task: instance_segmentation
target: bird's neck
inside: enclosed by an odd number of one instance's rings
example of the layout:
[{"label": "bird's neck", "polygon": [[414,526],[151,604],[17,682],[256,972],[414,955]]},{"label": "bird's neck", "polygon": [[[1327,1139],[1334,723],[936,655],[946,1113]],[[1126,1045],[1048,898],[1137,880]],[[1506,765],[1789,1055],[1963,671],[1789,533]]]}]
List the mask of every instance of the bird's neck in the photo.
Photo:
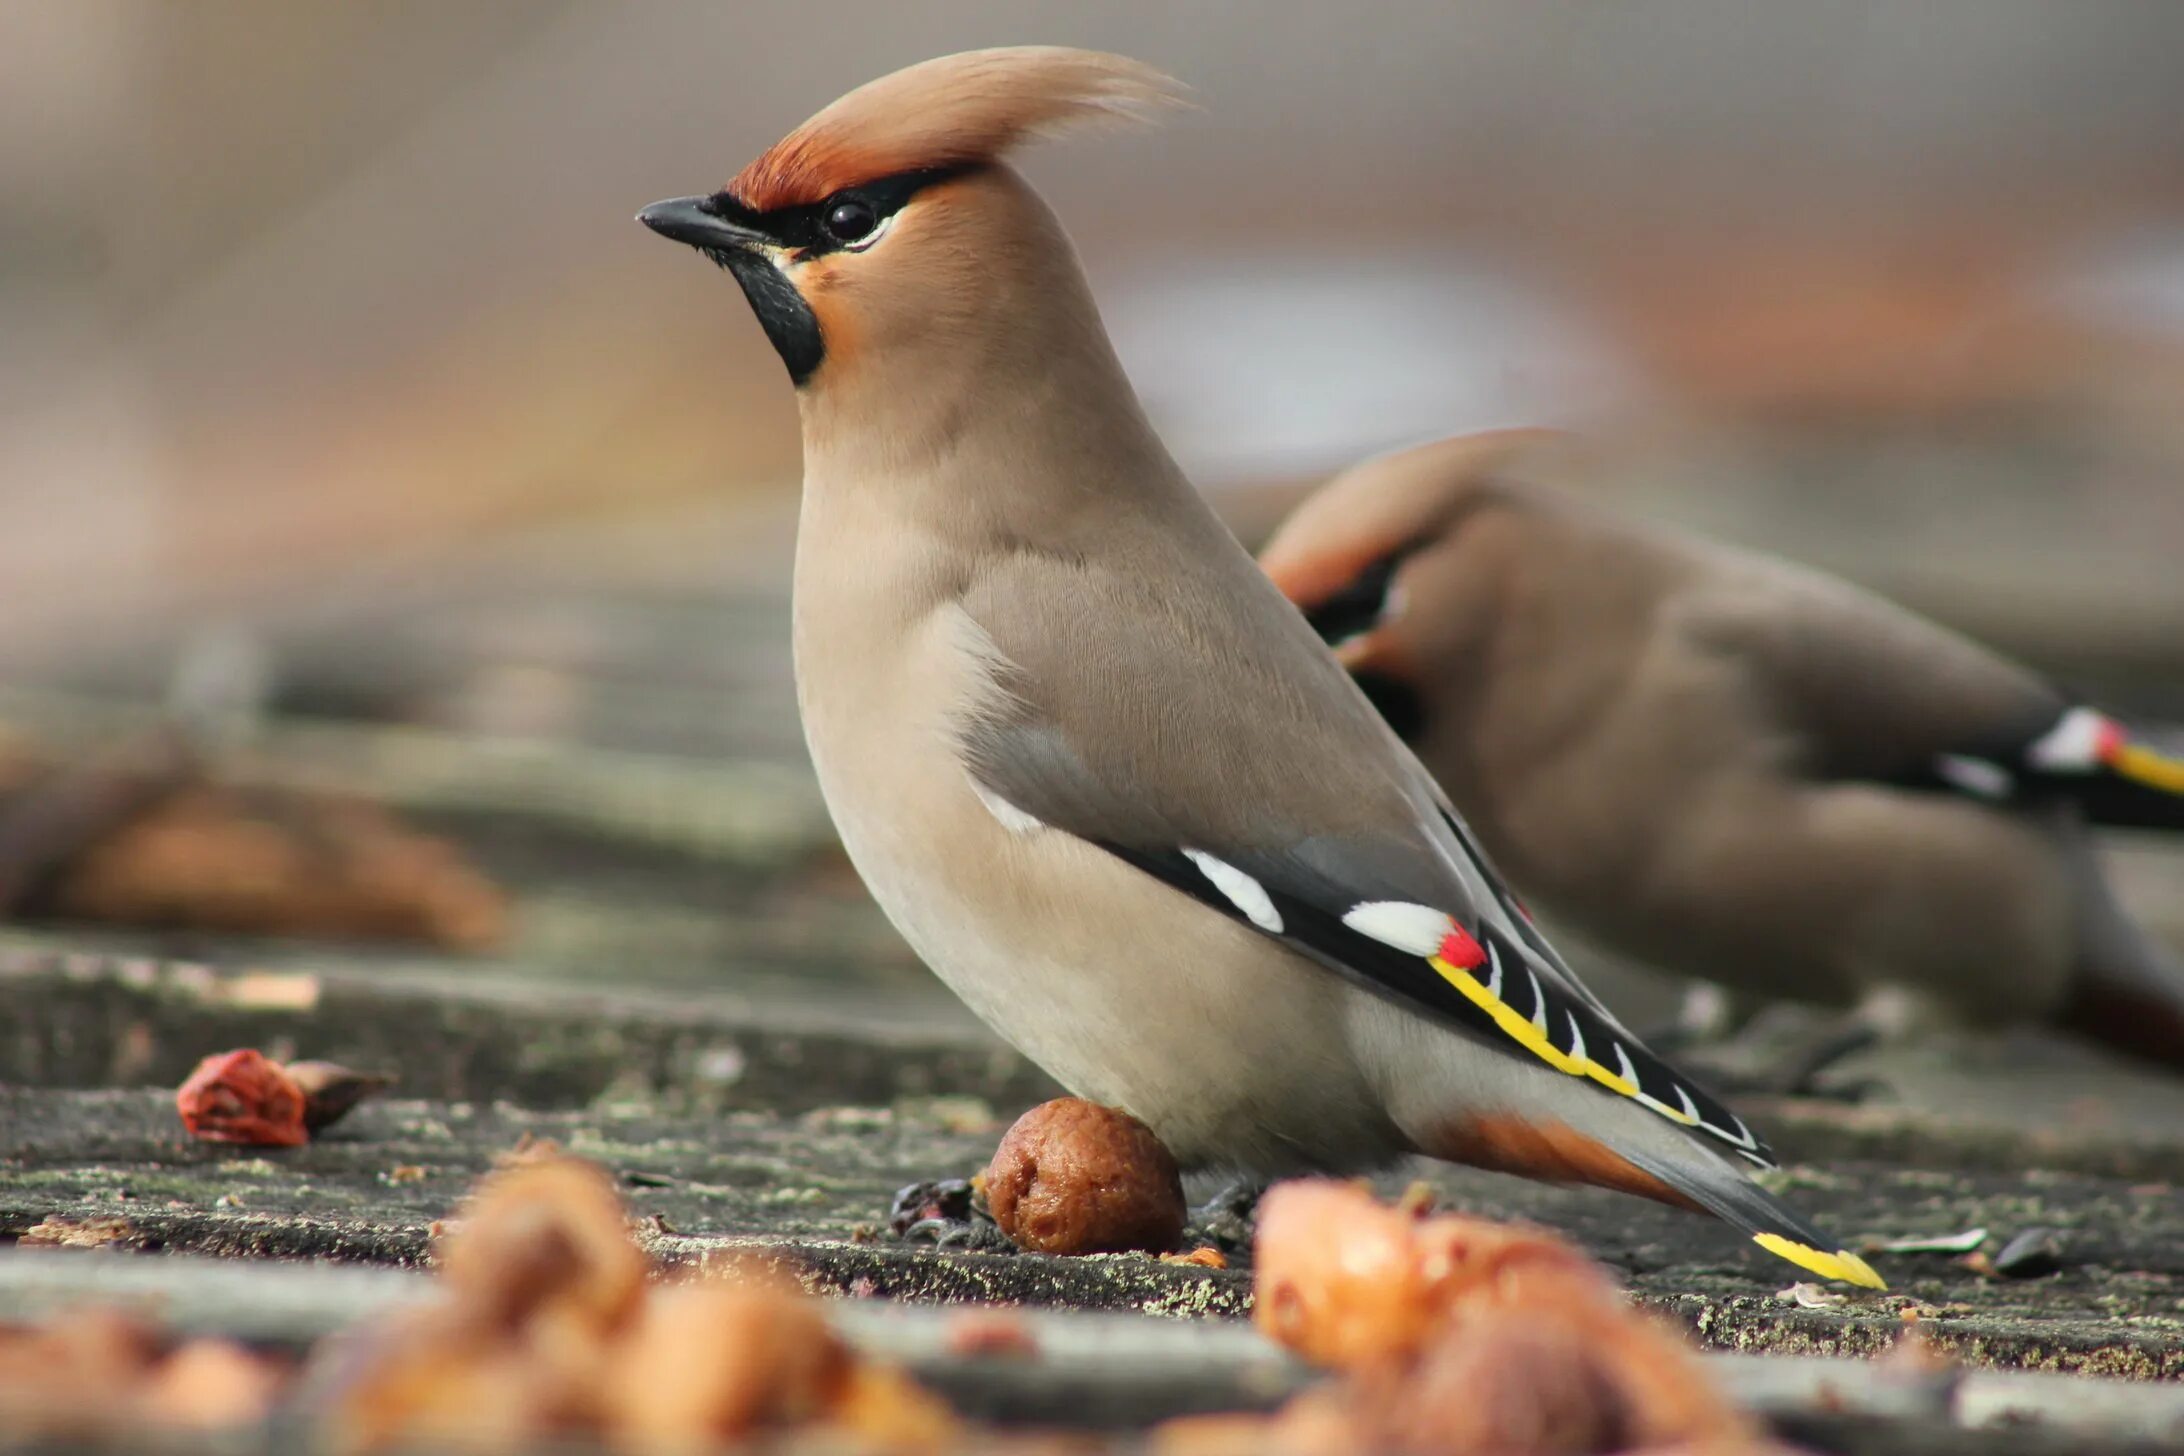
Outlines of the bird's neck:
[{"label": "bird's neck", "polygon": [[1029,306],[997,313],[990,328],[966,331],[960,343],[897,362],[867,354],[833,380],[823,370],[800,395],[808,520],[890,522],[974,548],[988,540],[1065,550],[1071,536],[1113,521],[1117,512],[1156,510],[1196,496],[1149,423],[1071,259],[1068,274]]}]

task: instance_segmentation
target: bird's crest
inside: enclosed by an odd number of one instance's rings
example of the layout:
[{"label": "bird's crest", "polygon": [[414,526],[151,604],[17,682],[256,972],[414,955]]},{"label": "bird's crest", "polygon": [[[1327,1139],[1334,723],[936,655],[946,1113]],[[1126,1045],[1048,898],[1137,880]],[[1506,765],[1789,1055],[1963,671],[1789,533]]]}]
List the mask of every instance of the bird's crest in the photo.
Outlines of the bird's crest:
[{"label": "bird's crest", "polygon": [[989,162],[1025,141],[1104,121],[1139,119],[1155,109],[1181,103],[1179,83],[1146,65],[1119,55],[1062,47],[1034,46],[979,50],[935,58],[883,76],[837,99],[754,160],[725,189],[732,197],[758,212],[817,202],[848,186],[903,172]]}]

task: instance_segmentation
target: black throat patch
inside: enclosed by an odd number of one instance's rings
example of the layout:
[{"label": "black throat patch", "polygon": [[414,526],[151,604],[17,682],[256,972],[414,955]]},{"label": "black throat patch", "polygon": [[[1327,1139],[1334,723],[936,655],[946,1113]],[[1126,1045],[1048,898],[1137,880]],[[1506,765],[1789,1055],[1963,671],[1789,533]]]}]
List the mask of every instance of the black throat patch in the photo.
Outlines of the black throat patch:
[{"label": "black throat patch", "polygon": [[709,249],[707,254],[734,276],[773,347],[787,368],[793,384],[801,388],[825,359],[825,343],[817,318],[799,292],[768,256],[748,252]]}]

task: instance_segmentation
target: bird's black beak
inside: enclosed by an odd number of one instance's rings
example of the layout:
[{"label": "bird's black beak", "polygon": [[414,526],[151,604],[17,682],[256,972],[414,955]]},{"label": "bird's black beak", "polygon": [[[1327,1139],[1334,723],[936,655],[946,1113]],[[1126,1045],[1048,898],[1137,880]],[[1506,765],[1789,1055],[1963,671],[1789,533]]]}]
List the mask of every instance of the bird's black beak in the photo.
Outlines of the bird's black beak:
[{"label": "bird's black beak", "polygon": [[772,245],[772,240],[759,231],[725,220],[711,210],[711,199],[704,197],[684,197],[657,202],[643,209],[636,219],[664,237],[709,252],[737,251],[752,252]]},{"label": "bird's black beak", "polygon": [[724,196],[675,198],[650,205],[638,213],[638,220],[662,236],[693,247],[732,274],[797,386],[801,387],[825,359],[825,340],[810,306],[775,261],[787,250],[782,239],[750,223],[764,220]]}]

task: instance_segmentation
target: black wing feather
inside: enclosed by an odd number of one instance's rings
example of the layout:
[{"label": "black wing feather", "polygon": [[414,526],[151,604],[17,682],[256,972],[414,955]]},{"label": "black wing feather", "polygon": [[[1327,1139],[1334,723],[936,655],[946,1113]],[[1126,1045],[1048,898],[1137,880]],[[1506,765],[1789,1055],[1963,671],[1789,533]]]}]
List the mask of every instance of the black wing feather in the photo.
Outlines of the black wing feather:
[{"label": "black wing feather", "polygon": [[[1181,847],[1155,849],[1094,841],[1100,848],[1219,912],[1273,936],[1355,983],[1462,1032],[1509,1056],[1545,1058],[1531,1038],[1519,1038],[1481,999],[1465,993],[1430,957],[1415,954],[1350,928],[1343,914],[1374,899],[1289,856],[1231,855],[1222,862],[1254,879],[1281,919],[1278,932],[1255,923]],[[1757,1166],[1774,1166],[1772,1150],[1725,1104],[1660,1059],[1587,998],[1567,992],[1554,977],[1541,975],[1527,951],[1497,925],[1463,926],[1486,956],[1470,980],[1568,1063],[1593,1063],[1631,1090],[1623,1091],[1601,1076],[1590,1077],[1603,1094],[1625,1095],[1709,1138]],[[1519,934],[1531,928],[1520,918]]]}]

